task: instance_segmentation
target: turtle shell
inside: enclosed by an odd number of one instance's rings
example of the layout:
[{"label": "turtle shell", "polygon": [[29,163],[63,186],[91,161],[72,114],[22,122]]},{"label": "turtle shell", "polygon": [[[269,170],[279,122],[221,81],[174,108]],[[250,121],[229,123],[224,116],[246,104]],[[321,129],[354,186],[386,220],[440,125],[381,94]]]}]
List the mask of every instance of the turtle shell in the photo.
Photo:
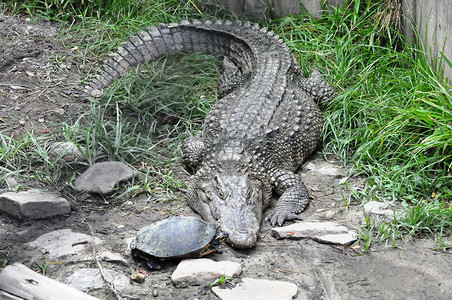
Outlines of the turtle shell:
[{"label": "turtle shell", "polygon": [[143,228],[138,232],[136,237],[131,243],[130,248],[134,251],[138,250],[148,255],[160,258],[176,258],[181,257],[194,256],[207,246],[213,239],[215,235],[215,226],[196,217],[175,217],[159,221]]}]

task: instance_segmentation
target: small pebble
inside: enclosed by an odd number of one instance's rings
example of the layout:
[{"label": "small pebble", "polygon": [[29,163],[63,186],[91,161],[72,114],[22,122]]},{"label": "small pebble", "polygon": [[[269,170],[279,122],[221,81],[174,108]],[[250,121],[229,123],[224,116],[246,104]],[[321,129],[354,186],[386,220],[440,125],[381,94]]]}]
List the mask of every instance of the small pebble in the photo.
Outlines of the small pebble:
[{"label": "small pebble", "polygon": [[90,93],[90,96],[94,98],[98,98],[102,96],[103,94],[103,92],[97,89],[96,90],[92,90]]},{"label": "small pebble", "polygon": [[15,178],[13,177],[7,177],[5,180],[6,183],[10,190],[15,190],[17,186],[17,182]]},{"label": "small pebble", "polygon": [[335,216],[335,212],[333,211],[327,211],[325,214],[325,218],[327,219],[331,219]]},{"label": "small pebble", "polygon": [[153,294],[154,297],[158,297],[158,289],[154,289],[152,294]]},{"label": "small pebble", "polygon": [[130,278],[132,279],[130,280],[140,283],[144,282],[145,278],[145,275],[140,273],[132,273]]}]

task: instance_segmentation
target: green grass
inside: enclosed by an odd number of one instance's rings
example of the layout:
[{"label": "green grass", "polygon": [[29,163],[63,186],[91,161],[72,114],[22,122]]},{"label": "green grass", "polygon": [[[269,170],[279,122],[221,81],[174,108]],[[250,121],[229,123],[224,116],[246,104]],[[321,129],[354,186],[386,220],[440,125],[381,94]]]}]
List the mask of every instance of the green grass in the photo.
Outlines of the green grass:
[{"label": "green grass", "polygon": [[319,66],[337,89],[337,97],[328,103],[323,104],[326,120],[323,149],[324,156],[332,154],[341,158],[343,162],[352,165],[355,173],[367,176],[367,187],[362,191],[356,193],[355,199],[391,201],[402,201],[405,217],[398,218],[384,230],[391,231],[385,237],[401,238],[404,234],[417,235],[443,233],[449,232],[452,225],[452,210],[450,202],[452,197],[452,98],[449,87],[441,80],[441,70],[436,70],[431,67],[422,48],[405,43],[402,37],[380,16],[393,13],[385,11],[387,5],[369,5],[369,10],[353,7],[340,8],[316,20],[305,16],[296,16],[274,21],[270,25],[278,31],[298,58],[304,70],[309,72],[313,65]]},{"label": "green grass", "polygon": [[[383,226],[369,225],[378,241],[382,237],[397,239],[407,235],[447,235],[452,227],[452,211],[450,201],[452,197],[452,98],[449,87],[441,79],[441,70],[432,68],[422,47],[405,43],[401,35],[393,27],[398,14],[384,1],[349,1],[342,7],[331,11],[316,19],[303,15],[265,21],[261,24],[275,30],[287,43],[308,75],[314,65],[320,68],[337,90],[336,98],[321,105],[326,119],[322,152],[326,157],[333,154],[353,169],[354,173],[368,176],[366,189],[354,192],[354,199],[399,201],[406,215],[395,218],[394,222]],[[151,192],[156,188],[152,182],[156,180],[163,189],[168,182],[169,190],[179,188],[167,161],[177,162],[179,158],[177,147],[188,131],[198,131],[203,117],[215,97],[215,83],[220,67],[218,59],[195,55],[177,57],[135,70],[112,86],[101,99],[97,99],[91,103],[92,110],[76,124],[68,127],[62,135],[88,148],[85,155],[91,163],[98,159],[97,152],[102,150],[111,159],[123,160],[137,167],[149,165],[147,177],[136,189]],[[235,19],[236,17],[217,7],[213,13],[207,6],[194,1],[63,1],[4,1],[2,9],[9,13],[26,12],[34,18],[42,17],[71,23],[61,34],[69,33],[84,41],[80,53],[86,60],[97,64],[126,37],[147,26],[162,22],[176,22],[182,19],[209,18]],[[50,169],[54,164],[38,145],[36,136],[31,135],[18,141],[2,138],[3,149],[0,178],[10,174],[23,174],[32,169],[39,160],[43,166],[38,179],[45,183],[59,181]],[[190,74],[192,66],[204,63],[201,68]]]},{"label": "green grass", "polygon": [[[32,131],[30,133],[19,139],[12,138],[0,133],[0,182],[5,182],[7,178],[13,178],[20,182],[29,182],[31,187],[40,187],[47,185],[58,186],[60,179],[61,172],[56,172],[55,165],[57,163],[50,158],[47,148],[48,142],[51,140],[47,137],[36,137]],[[19,184],[14,189],[19,190],[23,187]],[[6,184],[3,188],[7,188]]]},{"label": "green grass", "polygon": [[0,249],[0,269],[5,268],[8,262],[9,250],[5,249]]},{"label": "green grass", "polygon": [[124,161],[145,172],[141,188],[136,188],[136,192],[146,191],[152,193],[161,190],[172,192],[185,187],[173,177],[172,163],[181,163],[179,148],[188,133],[200,131],[202,122],[211,105],[216,101],[216,83],[219,78],[222,60],[217,57],[198,53],[189,55],[176,55],[132,70],[104,91],[104,96],[92,101],[91,112],[82,117],[77,125],[68,128],[69,136],[78,137],[82,136],[89,153],[89,159],[92,163],[97,160],[96,153],[107,153],[109,160]]},{"label": "green grass", "polygon": [[209,286],[209,288],[212,288],[213,286],[220,285],[220,286],[223,285],[231,279],[231,277],[225,276],[223,273],[223,276],[214,280]]}]

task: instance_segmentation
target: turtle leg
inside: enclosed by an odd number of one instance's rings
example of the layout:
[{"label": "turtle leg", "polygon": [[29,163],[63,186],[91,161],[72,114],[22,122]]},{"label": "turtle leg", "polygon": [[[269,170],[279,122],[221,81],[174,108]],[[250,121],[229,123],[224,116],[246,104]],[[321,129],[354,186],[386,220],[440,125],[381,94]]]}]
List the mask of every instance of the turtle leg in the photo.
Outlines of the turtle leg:
[{"label": "turtle leg", "polygon": [[203,249],[199,252],[199,257],[203,257],[210,254],[216,250],[216,248],[208,246],[209,247],[207,247]]},{"label": "turtle leg", "polygon": [[148,259],[147,261],[146,259],[146,264],[149,269],[152,270],[159,270],[163,267],[161,265],[157,260],[153,259]]},{"label": "turtle leg", "polygon": [[160,270],[162,267],[159,262],[157,258],[149,257],[149,256],[142,253],[141,251],[135,249],[133,250],[132,251],[132,257],[136,260],[138,260],[142,262],[145,262],[146,266],[151,270]]},{"label": "turtle leg", "polygon": [[200,253],[199,252],[199,257],[202,257],[207,255],[213,252],[221,254],[223,252],[217,248],[228,236],[229,235],[225,232],[220,232],[216,234],[216,235],[209,245],[202,249]]}]

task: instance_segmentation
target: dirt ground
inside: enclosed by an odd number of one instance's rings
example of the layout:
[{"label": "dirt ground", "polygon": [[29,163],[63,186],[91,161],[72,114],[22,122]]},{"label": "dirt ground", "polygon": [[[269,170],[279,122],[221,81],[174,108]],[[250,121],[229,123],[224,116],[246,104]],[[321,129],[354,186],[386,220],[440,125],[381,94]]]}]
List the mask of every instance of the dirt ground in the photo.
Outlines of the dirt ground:
[{"label": "dirt ground", "polygon": [[22,136],[24,132],[32,130],[38,135],[49,131],[60,129],[60,124],[64,122],[70,123],[77,119],[82,113],[89,109],[89,102],[81,97],[80,83],[86,73],[86,61],[82,61],[78,55],[72,55],[79,50],[75,45],[71,48],[64,45],[71,45],[75,40],[70,36],[59,36],[61,25],[43,20],[39,20],[36,24],[28,18],[11,17],[0,14],[0,117],[0,129],[7,135]]},{"label": "dirt ground", "polygon": [[[298,287],[299,293],[297,299],[452,299],[452,262],[449,255],[438,250],[437,244],[428,239],[412,239],[406,242],[398,241],[398,248],[375,244],[367,254],[362,254],[360,245],[345,247],[320,244],[312,240],[277,240],[270,235],[271,228],[268,223],[263,223],[258,243],[252,250],[237,250],[226,245],[222,246],[223,254],[214,254],[208,258],[216,260],[230,260],[241,263],[243,270],[241,277],[261,278],[294,282]],[[62,122],[70,124],[89,108],[89,102],[83,98],[81,81],[92,68],[90,62],[79,58],[76,38],[59,34],[62,25],[42,20],[35,23],[24,17],[12,17],[0,15],[0,128],[4,135],[19,137],[31,129],[37,134],[59,130]],[[93,227],[94,235],[105,241],[104,247],[127,258],[129,266],[105,263],[105,268],[113,269],[128,276],[142,266],[132,260],[126,246],[126,239],[134,236],[139,229],[154,221],[173,215],[195,215],[184,201],[167,201],[152,203],[145,197],[108,203],[99,198],[82,195],[63,187],[59,192],[68,196],[72,209],[71,215],[36,221],[18,221],[2,214],[0,218],[0,234],[1,248],[10,248],[9,262],[20,262],[38,271],[45,258],[42,254],[28,250],[24,245],[41,235],[57,229],[71,229],[75,231],[89,234],[88,222]],[[343,197],[347,197],[349,190],[344,184],[348,172],[342,168],[340,176],[329,176],[310,170],[301,171],[313,200],[301,217],[305,220],[323,221],[327,220],[344,224],[350,228],[358,228],[364,219],[358,206],[344,207]],[[125,293],[141,299],[218,299],[207,287],[175,288],[169,279],[177,264],[169,263],[164,270],[150,272],[144,283],[136,283]],[[47,262],[47,276],[63,282],[76,268],[95,267],[94,262],[71,261],[67,262]],[[102,299],[114,299],[114,295],[105,287],[88,293]],[[362,187],[362,178],[348,178],[348,187]],[[158,297],[152,296],[152,292],[157,289]],[[315,157],[313,161],[320,162],[323,158]]]}]

